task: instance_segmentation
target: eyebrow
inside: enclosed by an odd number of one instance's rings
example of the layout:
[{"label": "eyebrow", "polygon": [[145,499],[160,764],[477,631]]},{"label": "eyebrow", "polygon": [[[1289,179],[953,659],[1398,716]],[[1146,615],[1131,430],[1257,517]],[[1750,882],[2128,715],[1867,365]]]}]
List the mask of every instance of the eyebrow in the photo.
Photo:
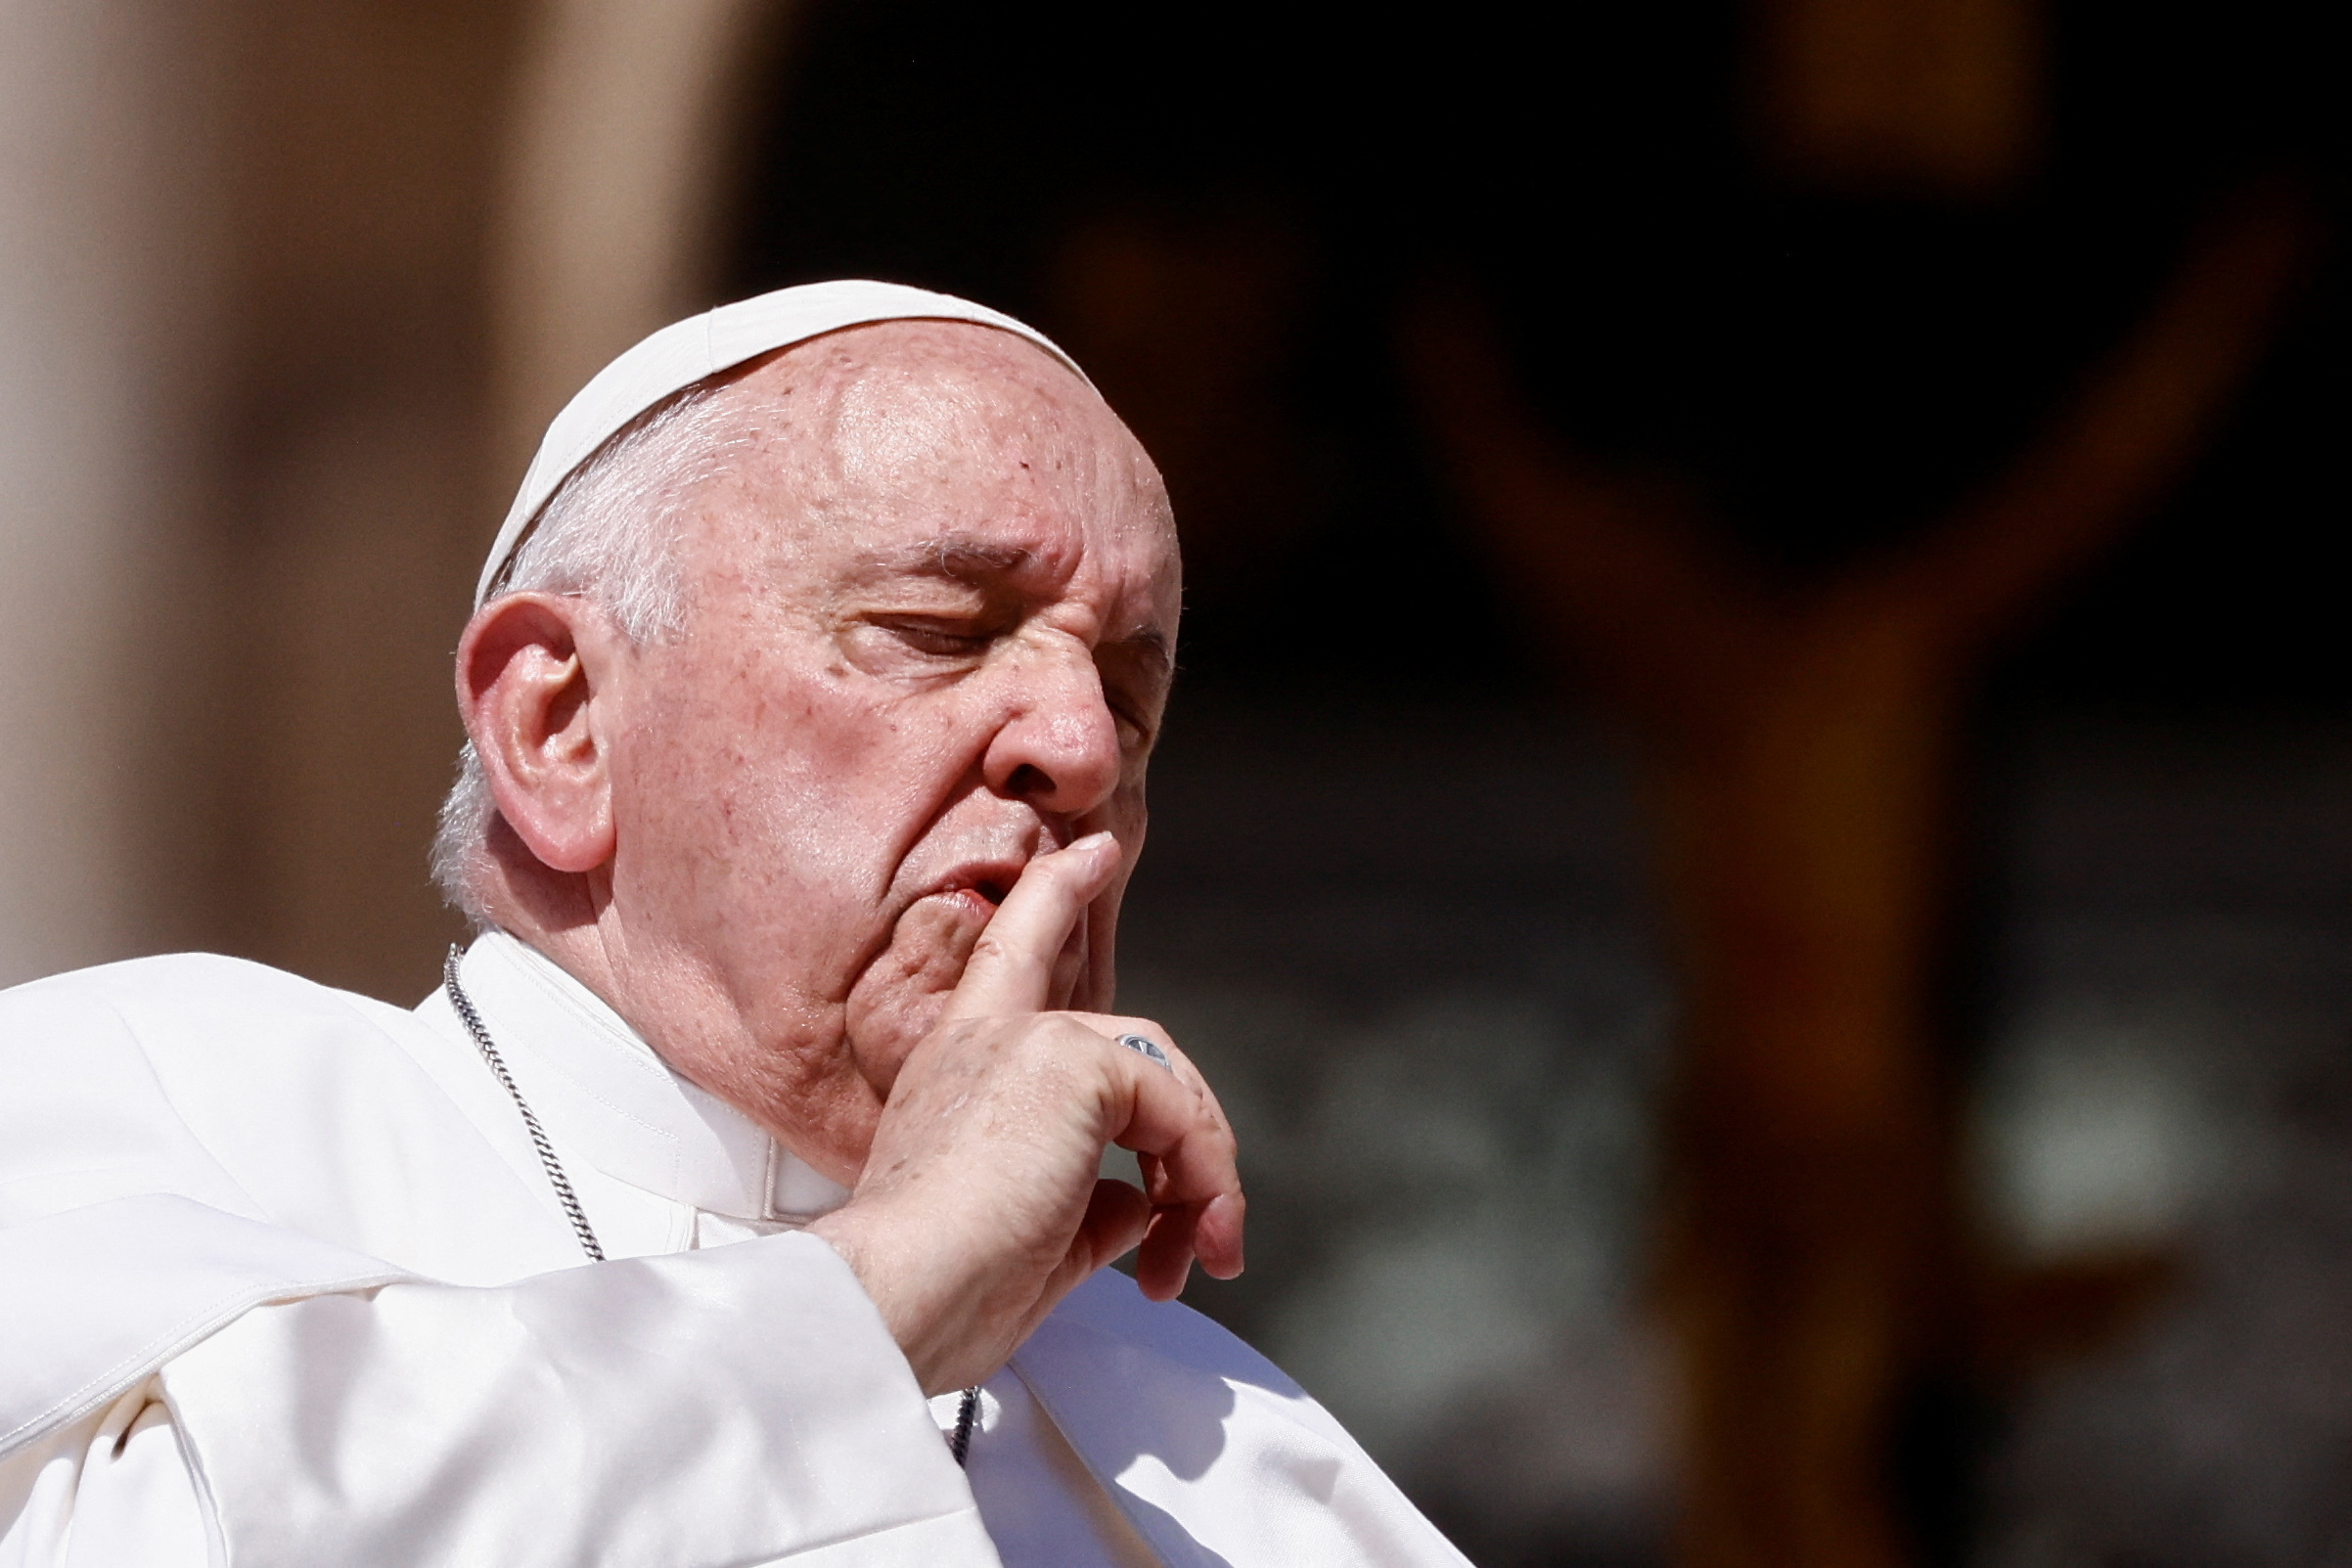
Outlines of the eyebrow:
[{"label": "eyebrow", "polygon": [[896,551],[868,557],[868,564],[884,572],[936,577],[969,583],[1015,572],[1034,559],[1030,551],[966,534],[951,534],[919,541]]},{"label": "eyebrow", "polygon": [[1146,627],[1113,641],[1110,646],[1133,650],[1150,661],[1153,674],[1163,677],[1172,675],[1175,664],[1171,641],[1165,634],[1154,628]]}]

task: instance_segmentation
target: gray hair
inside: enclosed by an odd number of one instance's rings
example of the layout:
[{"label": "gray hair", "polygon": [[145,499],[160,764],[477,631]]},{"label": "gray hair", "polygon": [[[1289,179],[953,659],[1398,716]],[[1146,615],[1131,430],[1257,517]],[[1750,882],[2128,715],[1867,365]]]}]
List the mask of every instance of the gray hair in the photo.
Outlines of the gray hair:
[{"label": "gray hair", "polygon": [[[635,644],[667,639],[684,632],[688,607],[678,546],[681,514],[695,493],[726,470],[727,460],[746,436],[728,427],[728,400],[718,396],[728,378],[713,378],[664,399],[611,437],[555,491],[485,597],[485,604],[506,595],[533,591],[582,598],[597,604]],[[481,875],[497,807],[472,740],[462,746],[455,782],[440,810],[430,857],[431,875],[447,900],[481,929],[492,924]]]}]

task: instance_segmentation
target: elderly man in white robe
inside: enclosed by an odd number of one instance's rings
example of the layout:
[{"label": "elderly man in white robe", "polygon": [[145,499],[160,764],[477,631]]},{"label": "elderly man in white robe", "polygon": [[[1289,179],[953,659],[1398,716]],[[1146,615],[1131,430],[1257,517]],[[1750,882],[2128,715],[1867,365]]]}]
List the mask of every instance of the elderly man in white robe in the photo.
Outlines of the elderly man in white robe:
[{"label": "elderly man in white robe", "polygon": [[[481,932],[413,1012],[218,957],[156,958],[52,978],[0,995],[0,1565],[557,1564],[1439,1564],[1462,1560],[1318,1406],[1261,1358],[1174,1301],[1195,1262],[1218,1277],[1241,1271],[1243,1211],[1233,1140],[1210,1088],[1157,1024],[1109,1014],[1118,897],[1143,840],[1145,773],[1169,686],[1180,598],[1176,537],[1156,470],[1077,369],[1034,330],[966,301],[875,283],[784,290],[664,330],[607,368],[556,421],[493,549],[456,664],[468,743],[434,869]],[[1146,1188],[1097,1179],[1111,1143],[1137,1151]],[[1139,1247],[1133,1281],[1104,1266]]]}]

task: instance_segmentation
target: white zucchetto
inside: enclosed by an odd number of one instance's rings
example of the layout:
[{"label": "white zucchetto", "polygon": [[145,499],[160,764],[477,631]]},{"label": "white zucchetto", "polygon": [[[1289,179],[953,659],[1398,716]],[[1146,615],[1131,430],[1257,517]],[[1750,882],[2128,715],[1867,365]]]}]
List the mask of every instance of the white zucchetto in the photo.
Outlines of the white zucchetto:
[{"label": "white zucchetto", "polygon": [[1066,353],[1035,329],[1010,316],[956,296],[879,281],[842,280],[787,288],[722,306],[660,329],[611,362],[574,395],[549,426],[484,563],[474,601],[478,608],[543,507],[567,476],[635,418],[697,381],[764,354],[850,327],[894,320],[962,320],[1013,333],[1040,346],[1084,379],[1084,373]]}]

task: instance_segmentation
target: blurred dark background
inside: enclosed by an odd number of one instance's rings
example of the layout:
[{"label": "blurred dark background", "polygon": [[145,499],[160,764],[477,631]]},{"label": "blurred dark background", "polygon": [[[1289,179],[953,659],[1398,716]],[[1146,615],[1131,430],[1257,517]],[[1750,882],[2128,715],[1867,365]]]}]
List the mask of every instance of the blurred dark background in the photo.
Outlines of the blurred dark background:
[{"label": "blurred dark background", "polygon": [[[1155,426],[1195,543],[1187,661],[1194,685],[1261,693],[1280,683],[1500,687],[1523,678],[1543,630],[1515,623],[1454,517],[1399,383],[1397,330],[1416,290],[1468,281],[1502,319],[1515,369],[1543,413],[1596,452],[1705,483],[1728,532],[1766,571],[1810,572],[1918,528],[1996,470],[2147,307],[2199,217],[2250,180],[2284,174],[2338,197],[2337,83],[2309,7],[2019,7],[2040,80],[2020,97],[2013,165],[1972,189],[1964,170],[1793,167],[1771,147],[1755,8],[1714,4],[1553,9],[1467,5],[1418,26],[1355,27],[1329,11],[1253,7],[1123,16],[1078,7],[1032,9],[1016,24],[958,6],[890,3],[817,9],[800,24],[760,121],[723,292],[869,273],[997,298],[1067,338],[1139,426]],[[2325,576],[2286,567],[2319,549],[2346,495],[2322,434],[2342,407],[2345,319],[2337,258],[2196,468],[2004,663],[2002,699],[2173,710],[2337,700],[2348,674],[2330,645]],[[1321,600],[1361,597],[1387,611],[1352,638],[1293,609],[1301,589]]]},{"label": "blurred dark background", "polygon": [[445,673],[476,557],[543,421],[603,358],[683,310],[787,283],[863,274],[956,291],[1028,316],[1072,350],[1164,466],[1187,545],[1184,665],[1124,943],[1125,1007],[1163,1017],[1213,1073],[1244,1137],[1253,1269],[1188,1298],[1251,1336],[1325,1400],[1480,1563],[2326,1564],[2352,1553],[2352,741],[2331,540],[2345,514],[2344,99],[2316,6],[1819,0],[1393,16],[1286,8],[986,10],[912,3],[208,4],[12,11],[0,124],[0,359],[9,421],[0,979],[168,945],[229,949],[401,1000],[429,988],[448,923],[423,878],[423,843],[456,742]]}]

